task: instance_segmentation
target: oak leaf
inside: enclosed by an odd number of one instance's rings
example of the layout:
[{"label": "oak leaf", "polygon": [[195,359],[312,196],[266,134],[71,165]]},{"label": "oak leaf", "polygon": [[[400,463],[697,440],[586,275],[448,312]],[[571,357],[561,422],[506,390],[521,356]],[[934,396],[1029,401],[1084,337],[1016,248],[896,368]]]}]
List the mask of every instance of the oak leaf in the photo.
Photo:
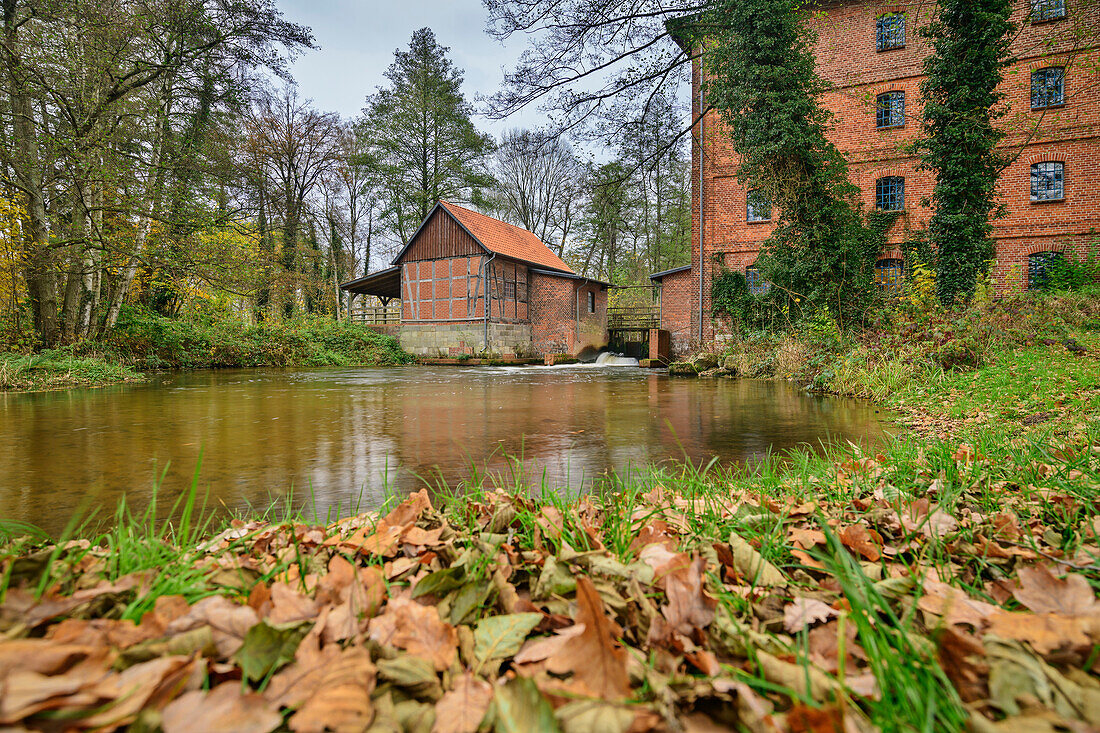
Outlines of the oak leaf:
[{"label": "oak leaf", "polygon": [[695,628],[703,629],[714,620],[717,601],[706,594],[704,587],[704,573],[707,561],[699,555],[688,566],[680,565],[665,577],[664,585],[668,604],[662,607],[662,611],[671,626],[682,634],[690,635]]},{"label": "oak leaf", "polygon": [[1091,587],[1085,578],[1076,574],[1069,574],[1063,579],[1056,578],[1046,566],[1020,568],[1017,573],[1021,586],[1014,590],[1013,594],[1017,601],[1035,613],[1057,613],[1071,615],[1082,615],[1100,612],[1100,606]]},{"label": "oak leaf", "polygon": [[863,525],[850,525],[839,530],[838,537],[843,545],[863,556],[867,560],[873,562],[877,561],[881,558],[882,537],[876,532]]},{"label": "oak leaf", "polygon": [[819,600],[810,598],[798,597],[784,608],[784,628],[790,633],[794,634],[809,626],[826,621],[838,615],[837,611],[830,606]]}]

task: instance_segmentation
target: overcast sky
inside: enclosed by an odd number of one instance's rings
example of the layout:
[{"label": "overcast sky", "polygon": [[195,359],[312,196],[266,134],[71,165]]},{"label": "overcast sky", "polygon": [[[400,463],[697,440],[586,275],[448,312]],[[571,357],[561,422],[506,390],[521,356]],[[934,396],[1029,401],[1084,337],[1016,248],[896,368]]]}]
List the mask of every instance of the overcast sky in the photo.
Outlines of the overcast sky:
[{"label": "overcast sky", "polygon": [[[337,112],[349,118],[360,114],[366,95],[385,83],[383,73],[392,62],[394,49],[407,47],[413,32],[424,25],[432,28],[440,44],[450,48],[449,55],[453,63],[465,72],[464,94],[472,101],[477,93],[492,94],[501,84],[504,68],[510,67],[521,51],[524,39],[516,38],[506,47],[485,33],[486,12],[480,0],[277,0],[287,19],[311,28],[320,48],[302,55],[294,64],[292,70],[303,97],[311,98],[320,110]],[[475,119],[480,128],[497,134],[511,127],[540,125],[542,117],[535,109],[501,122],[492,122],[483,118]]]}]

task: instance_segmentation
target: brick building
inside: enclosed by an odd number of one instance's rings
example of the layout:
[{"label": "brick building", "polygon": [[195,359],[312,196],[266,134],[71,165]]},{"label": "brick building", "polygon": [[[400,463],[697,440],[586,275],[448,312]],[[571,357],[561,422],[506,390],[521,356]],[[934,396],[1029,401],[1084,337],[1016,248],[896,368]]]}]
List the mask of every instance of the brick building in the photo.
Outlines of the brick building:
[{"label": "brick building", "polygon": [[[1008,134],[1003,146],[1011,161],[1001,175],[997,195],[1007,214],[993,223],[997,254],[992,276],[1001,293],[1035,286],[1052,257],[1077,257],[1096,251],[1096,230],[1100,225],[1100,79],[1097,70],[1100,11],[1094,3],[1075,0],[1017,0],[1013,18],[1019,29],[1010,49],[1016,61],[1005,73],[1006,114],[999,122]],[[933,8],[924,0],[831,0],[819,3],[812,20],[818,37],[815,50],[818,72],[831,87],[821,102],[833,114],[829,136],[849,161],[851,181],[861,189],[863,208],[901,211],[876,266],[876,279],[883,288],[904,279],[906,266],[900,245],[926,225],[933,180],[903,148],[920,134],[922,65],[929,48],[916,30],[928,20]],[[693,132],[693,235],[691,271],[654,275],[667,291],[662,294],[662,327],[674,333],[674,347],[681,352],[714,336],[714,325],[709,315],[712,277],[722,266],[745,272],[752,287],[766,287],[752,267],[773,226],[769,204],[754,197],[736,178],[737,162],[717,113],[708,111]],[[698,60],[693,70],[693,120],[701,109]],[[687,290],[690,302],[670,307]]]},{"label": "brick building", "polygon": [[439,202],[388,268],[340,285],[354,295],[374,295],[386,302],[400,299],[399,340],[405,350],[417,356],[448,357],[485,352],[515,356],[538,356],[561,353],[573,355],[607,345],[607,295],[610,284],[579,276],[531,232],[454,204]]}]

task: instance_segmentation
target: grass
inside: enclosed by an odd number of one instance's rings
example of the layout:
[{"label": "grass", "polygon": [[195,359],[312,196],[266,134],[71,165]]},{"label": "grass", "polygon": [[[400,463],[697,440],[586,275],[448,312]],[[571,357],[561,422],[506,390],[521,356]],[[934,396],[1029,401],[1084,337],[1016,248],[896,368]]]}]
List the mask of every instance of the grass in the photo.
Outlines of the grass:
[{"label": "grass", "polygon": [[143,375],[126,365],[108,359],[101,355],[75,355],[71,349],[52,349],[33,354],[0,353],[0,390],[42,390],[92,386],[141,380]]}]

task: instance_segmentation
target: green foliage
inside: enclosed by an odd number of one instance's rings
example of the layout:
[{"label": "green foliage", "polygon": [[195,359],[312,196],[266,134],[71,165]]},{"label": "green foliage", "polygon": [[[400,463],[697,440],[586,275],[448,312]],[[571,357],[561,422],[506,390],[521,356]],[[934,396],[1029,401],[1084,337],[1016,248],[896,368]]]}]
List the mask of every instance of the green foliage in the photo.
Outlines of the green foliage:
[{"label": "green foliage", "polygon": [[794,294],[804,306],[824,306],[843,320],[863,314],[873,298],[873,262],[877,253],[876,242],[864,225],[857,207],[858,189],[849,182],[845,159],[826,136],[829,114],[816,102],[825,85],[816,72],[811,33],[804,21],[804,9],[798,0],[716,0],[703,26],[714,41],[705,58],[711,78],[706,85],[707,102],[719,111],[731,135],[733,151],[741,157],[739,177],[748,187],[763,189],[774,207],[777,226],[757,264],[768,281]]},{"label": "green foliage", "polygon": [[1042,290],[1069,292],[1087,291],[1100,292],[1100,262],[1094,252],[1084,259],[1077,260],[1064,256],[1053,258],[1046,269],[1044,282],[1042,286]]},{"label": "green foliage", "polygon": [[250,325],[240,321],[191,318],[167,318],[141,308],[127,308],[123,312],[116,327],[105,337],[102,345],[81,345],[81,348],[105,348],[126,361],[142,368],[205,368],[300,365],[305,366],[387,365],[407,363],[412,359],[401,350],[396,339],[361,326],[328,318],[307,316],[291,320]]},{"label": "green foliage", "polygon": [[1005,162],[996,149],[1005,134],[993,124],[1005,111],[998,106],[1004,95],[998,89],[1009,61],[1009,44],[1014,27],[1010,20],[1012,0],[940,0],[936,18],[921,30],[933,50],[925,61],[926,78],[921,86],[924,136],[918,143],[922,167],[937,176],[932,195],[932,216],[928,223],[929,238],[936,251],[937,295],[944,306],[970,298],[994,254],[991,217],[1000,213],[994,199],[996,180]]},{"label": "green foliage", "polygon": [[789,312],[790,300],[786,294],[774,288],[769,288],[765,293],[757,295],[750,293],[745,273],[722,267],[714,276],[711,289],[712,316],[726,321],[726,326],[732,331],[739,331],[769,329],[778,326],[780,317]]},{"label": "green foliage", "polygon": [[77,356],[71,346],[57,349],[48,349],[36,354],[0,353],[0,390],[37,390],[99,385],[109,383],[137,380],[143,376],[127,366],[105,358],[99,354],[82,352]]}]

